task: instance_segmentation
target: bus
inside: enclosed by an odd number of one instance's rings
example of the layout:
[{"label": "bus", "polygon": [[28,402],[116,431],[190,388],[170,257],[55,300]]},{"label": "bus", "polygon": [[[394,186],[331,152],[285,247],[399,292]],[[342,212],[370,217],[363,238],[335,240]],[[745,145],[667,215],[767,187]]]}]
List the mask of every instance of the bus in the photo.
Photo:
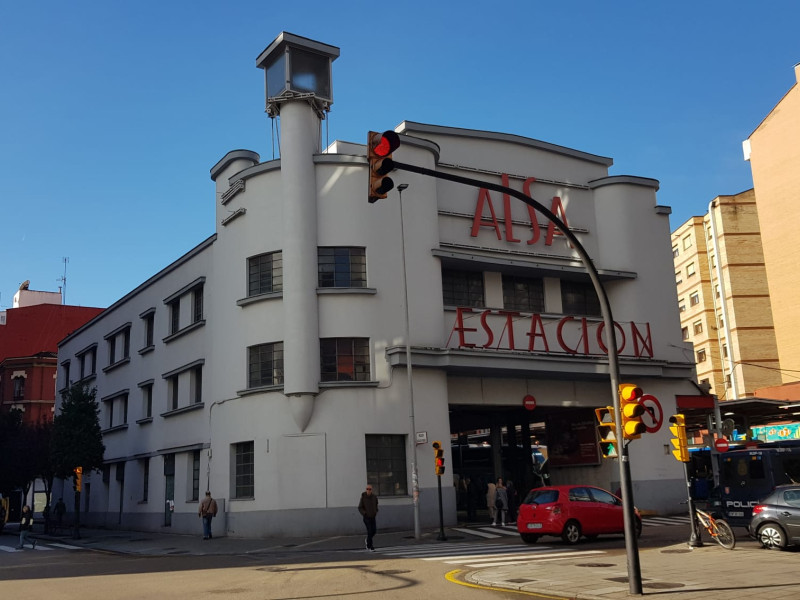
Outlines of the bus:
[{"label": "bus", "polygon": [[718,455],[719,467],[719,486],[712,495],[712,510],[717,513],[733,526],[748,527],[752,516],[752,508],[778,485],[794,483],[800,483],[800,443],[796,442],[761,443],[757,447],[731,450]]}]

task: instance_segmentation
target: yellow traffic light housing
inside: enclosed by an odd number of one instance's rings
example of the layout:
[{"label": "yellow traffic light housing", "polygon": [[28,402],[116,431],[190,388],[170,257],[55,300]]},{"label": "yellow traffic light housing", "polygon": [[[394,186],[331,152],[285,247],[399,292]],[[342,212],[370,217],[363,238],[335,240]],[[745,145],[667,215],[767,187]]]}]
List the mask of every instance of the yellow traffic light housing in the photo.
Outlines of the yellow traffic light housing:
[{"label": "yellow traffic light housing", "polygon": [[642,416],[645,412],[645,408],[641,403],[641,398],[643,395],[643,390],[634,384],[625,383],[619,385],[620,409],[622,423],[623,437],[628,440],[639,439],[642,434],[646,432],[646,426],[642,421]]},{"label": "yellow traffic light housing", "polygon": [[597,428],[598,434],[600,439],[599,446],[603,458],[619,458],[618,441],[616,435],[616,423],[614,419],[614,408],[611,406],[604,407],[595,409],[596,416],[598,421]]},{"label": "yellow traffic light housing", "polygon": [[437,476],[443,475],[445,471],[445,467],[444,450],[440,441],[435,441],[431,444],[434,449],[435,465],[435,472]]},{"label": "yellow traffic light housing", "polygon": [[670,440],[673,447],[672,454],[679,462],[690,462],[690,456],[688,446],[688,441],[685,422],[685,416],[681,414],[677,414],[670,417],[669,422],[673,424],[670,427],[670,431],[674,437]]},{"label": "yellow traffic light housing", "polygon": [[392,159],[392,153],[400,144],[399,136],[396,132],[389,130],[382,133],[368,131],[367,152],[369,174],[368,178],[369,182],[368,199],[369,203],[373,203],[379,199],[387,198],[387,193],[395,186],[393,180],[385,176],[394,169],[394,163]]}]

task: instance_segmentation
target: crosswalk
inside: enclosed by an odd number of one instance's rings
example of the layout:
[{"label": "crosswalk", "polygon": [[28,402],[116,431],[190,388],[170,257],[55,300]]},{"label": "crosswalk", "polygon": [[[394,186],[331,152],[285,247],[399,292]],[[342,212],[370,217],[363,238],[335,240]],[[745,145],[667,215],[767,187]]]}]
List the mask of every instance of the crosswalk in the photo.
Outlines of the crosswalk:
[{"label": "crosswalk", "polygon": [[78,550],[82,549],[81,547],[57,542],[51,542],[43,543],[38,540],[35,549],[33,549],[27,544],[24,549],[17,549],[15,544],[0,544],[0,552],[14,553],[17,552],[29,552],[33,551],[38,552],[47,552],[57,550]]},{"label": "crosswalk", "polygon": [[421,546],[397,546],[377,549],[376,553],[387,557],[414,558],[426,561],[433,561],[448,565],[457,565],[474,568],[483,567],[504,566],[532,562],[547,562],[606,553],[601,550],[588,550],[576,551],[545,546],[527,547],[492,544],[468,543],[461,542]]},{"label": "crosswalk", "polygon": [[686,525],[690,523],[689,515],[672,515],[674,516],[658,517],[643,517],[642,522],[644,527],[659,527],[679,525]]}]

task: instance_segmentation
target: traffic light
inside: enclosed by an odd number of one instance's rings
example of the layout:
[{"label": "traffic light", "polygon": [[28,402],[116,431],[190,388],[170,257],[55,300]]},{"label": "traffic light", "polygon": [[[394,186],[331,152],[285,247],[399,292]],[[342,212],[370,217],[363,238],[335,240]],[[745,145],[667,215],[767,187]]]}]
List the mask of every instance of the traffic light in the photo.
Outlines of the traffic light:
[{"label": "traffic light", "polygon": [[685,416],[681,414],[677,414],[669,417],[669,422],[673,424],[670,427],[670,431],[674,437],[670,440],[673,447],[672,453],[677,460],[683,462],[689,462],[690,458],[688,446],[688,441],[686,431]]},{"label": "traffic light", "polygon": [[399,135],[395,132],[390,130],[382,133],[368,132],[367,150],[369,174],[369,182],[368,199],[371,204],[379,199],[386,198],[389,191],[395,186],[391,178],[385,176],[394,169],[394,163],[392,159],[392,153],[400,144]]},{"label": "traffic light", "polygon": [[642,434],[646,432],[646,426],[642,421],[642,415],[646,411],[641,401],[643,394],[642,389],[633,384],[624,383],[619,385],[620,408],[622,423],[623,437],[628,440],[639,439]]},{"label": "traffic light", "polygon": [[443,475],[445,471],[445,467],[444,450],[442,447],[441,442],[435,441],[431,444],[434,449],[435,465],[435,472],[437,476]]},{"label": "traffic light", "polygon": [[599,447],[603,458],[618,458],[619,454],[617,445],[616,430],[616,424],[614,418],[614,408],[610,406],[595,409],[595,411],[598,423],[597,428],[600,440]]},{"label": "traffic light", "polygon": [[74,473],[74,487],[75,491],[80,492],[82,485],[82,467],[77,467],[73,469]]}]

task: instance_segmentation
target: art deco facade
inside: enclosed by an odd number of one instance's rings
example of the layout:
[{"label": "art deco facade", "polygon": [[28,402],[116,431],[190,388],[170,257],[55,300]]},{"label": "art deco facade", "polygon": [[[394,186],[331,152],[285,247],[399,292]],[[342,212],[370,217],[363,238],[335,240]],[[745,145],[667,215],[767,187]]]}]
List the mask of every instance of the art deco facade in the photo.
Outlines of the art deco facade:
[{"label": "art deco facade", "polygon": [[[381,527],[412,528],[416,504],[423,527],[438,524],[437,482],[430,443],[464,430],[490,429],[499,443],[499,424],[524,434],[508,451],[527,446],[514,478],[531,474],[530,422],[546,422],[552,481],[595,483],[613,490],[620,484],[618,462],[599,458],[593,409],[612,403],[607,356],[597,297],[580,259],[556,228],[525,205],[501,194],[397,170],[391,177],[409,187],[373,204],[368,203],[366,147],[339,141],[322,150],[319,123],[331,105],[330,66],[339,49],[283,32],[257,59],[267,76],[267,113],[280,116],[280,159],[264,162],[251,150],[230,151],[211,169],[216,203],[216,233],[118,301],[59,345],[59,388],[77,380],[98,387],[107,464],[101,473],[85,474],[85,522],[99,525],[198,533],[197,501],[208,488],[221,504],[214,535],[293,535],[358,532],[363,526],[355,507],[366,480],[379,494]],[[614,309],[622,377],[638,384],[660,401],[660,418],[675,411],[676,395],[694,394],[694,365],[681,338],[672,280],[667,207],[656,205],[656,180],[608,174],[612,159],[519,136],[402,121],[395,129],[402,141],[393,158],[404,163],[506,185],[538,199],[566,221],[594,261]],[[639,441],[631,465],[637,507],[664,512],[677,510],[686,493],[681,466],[665,451],[670,435],[662,419]],[[454,473],[447,469],[443,485],[445,523],[455,522]],[[498,462],[484,477],[509,476],[504,463]],[[445,444],[446,465],[455,464],[449,442]]]}]

